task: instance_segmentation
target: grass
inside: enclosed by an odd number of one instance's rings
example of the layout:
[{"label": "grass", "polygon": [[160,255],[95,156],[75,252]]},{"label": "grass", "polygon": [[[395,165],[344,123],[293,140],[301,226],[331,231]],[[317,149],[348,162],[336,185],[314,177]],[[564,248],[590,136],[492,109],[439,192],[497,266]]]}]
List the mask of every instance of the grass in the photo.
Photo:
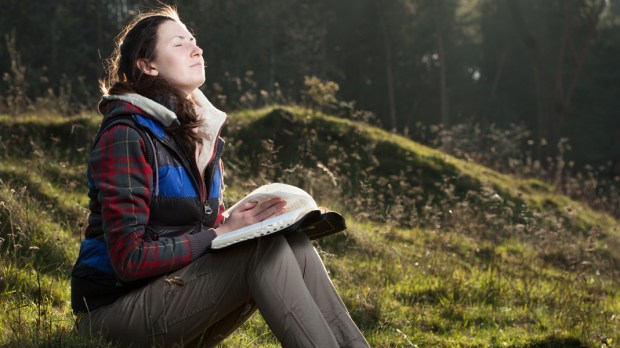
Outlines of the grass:
[{"label": "grass", "polygon": [[[379,129],[296,107],[280,106],[233,113],[226,129],[227,201],[229,205],[257,184],[273,181],[292,183],[312,192],[319,203],[344,213],[349,227],[347,231],[315,243],[335,284],[355,320],[373,347],[614,347],[620,342],[619,239],[617,220],[561,195],[551,186],[536,179],[507,176],[477,164],[461,160]],[[98,122],[97,115],[83,115],[70,118],[29,116],[16,118],[0,117],[0,305],[7,310],[0,320],[0,347],[47,346],[107,347],[111,345],[99,339],[85,339],[75,335],[69,303],[69,273],[76,256],[86,216],[86,188],[84,175],[87,151]],[[279,345],[258,313],[222,343],[221,347],[275,347]]]}]

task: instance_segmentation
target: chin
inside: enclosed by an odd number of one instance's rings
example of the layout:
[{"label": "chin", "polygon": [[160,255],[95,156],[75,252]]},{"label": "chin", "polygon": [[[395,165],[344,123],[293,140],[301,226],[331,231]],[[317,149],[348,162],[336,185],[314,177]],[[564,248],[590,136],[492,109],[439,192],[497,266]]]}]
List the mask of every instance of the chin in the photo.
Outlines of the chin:
[{"label": "chin", "polygon": [[187,85],[183,87],[179,87],[178,89],[188,96],[192,94],[192,92],[204,84],[204,81],[190,85]]},{"label": "chin", "polygon": [[196,87],[194,88],[197,88],[201,86],[205,83],[206,80],[205,77],[200,78],[196,79],[194,83],[192,84]]}]

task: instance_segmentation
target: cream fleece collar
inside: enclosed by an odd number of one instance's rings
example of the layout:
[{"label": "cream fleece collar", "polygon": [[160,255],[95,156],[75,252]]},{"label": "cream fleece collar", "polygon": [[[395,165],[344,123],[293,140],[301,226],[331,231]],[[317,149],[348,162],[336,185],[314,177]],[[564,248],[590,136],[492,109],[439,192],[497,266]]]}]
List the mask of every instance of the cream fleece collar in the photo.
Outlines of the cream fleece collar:
[{"label": "cream fleece collar", "polygon": [[[198,147],[196,153],[196,160],[199,170],[203,173],[213,154],[218,137],[227,118],[227,114],[216,108],[198,88],[191,95],[194,101],[198,106],[198,110],[201,110],[199,118],[204,121],[200,131],[206,134],[206,139],[203,139],[202,147]],[[124,94],[120,95],[108,95],[104,96],[101,102],[118,100],[129,103],[141,109],[151,117],[159,122],[166,128],[175,127],[179,125],[179,121],[175,113],[161,104],[139,94]]]},{"label": "cream fleece collar", "polygon": [[192,97],[199,108],[202,111],[199,116],[203,121],[203,125],[200,130],[208,135],[204,138],[202,147],[198,147],[196,151],[196,161],[202,175],[204,175],[204,171],[207,165],[210,161],[213,155],[218,138],[222,128],[227,118],[226,113],[216,108],[198,88],[192,93]]},{"label": "cream fleece collar", "polygon": [[131,104],[142,110],[152,118],[158,121],[166,128],[178,126],[179,122],[175,113],[170,110],[161,104],[140,94],[130,93],[131,94],[111,95],[104,95],[99,105],[108,101],[123,101]]}]

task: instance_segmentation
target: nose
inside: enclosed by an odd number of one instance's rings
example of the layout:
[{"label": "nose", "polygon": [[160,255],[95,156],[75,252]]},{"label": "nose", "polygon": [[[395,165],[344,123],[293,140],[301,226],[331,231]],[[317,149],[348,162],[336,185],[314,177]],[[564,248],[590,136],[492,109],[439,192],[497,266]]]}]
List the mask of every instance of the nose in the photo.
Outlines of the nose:
[{"label": "nose", "polygon": [[203,50],[196,44],[194,44],[194,47],[192,51],[192,56],[202,56],[203,52]]}]

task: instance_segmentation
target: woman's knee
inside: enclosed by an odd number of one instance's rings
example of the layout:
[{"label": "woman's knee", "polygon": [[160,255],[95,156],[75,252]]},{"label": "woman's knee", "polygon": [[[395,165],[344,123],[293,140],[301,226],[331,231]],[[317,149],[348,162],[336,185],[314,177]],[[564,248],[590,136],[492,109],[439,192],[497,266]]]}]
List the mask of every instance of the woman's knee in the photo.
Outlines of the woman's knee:
[{"label": "woman's knee", "polygon": [[314,246],[307,236],[303,233],[299,232],[295,232],[287,235],[286,236],[287,241],[297,260],[301,267],[307,262],[309,258],[315,261],[320,261],[320,258]]},{"label": "woman's knee", "polygon": [[304,233],[296,231],[292,233],[287,234],[285,237],[289,245],[295,254],[306,253],[310,252],[315,253],[315,249],[312,243],[309,239]]}]

